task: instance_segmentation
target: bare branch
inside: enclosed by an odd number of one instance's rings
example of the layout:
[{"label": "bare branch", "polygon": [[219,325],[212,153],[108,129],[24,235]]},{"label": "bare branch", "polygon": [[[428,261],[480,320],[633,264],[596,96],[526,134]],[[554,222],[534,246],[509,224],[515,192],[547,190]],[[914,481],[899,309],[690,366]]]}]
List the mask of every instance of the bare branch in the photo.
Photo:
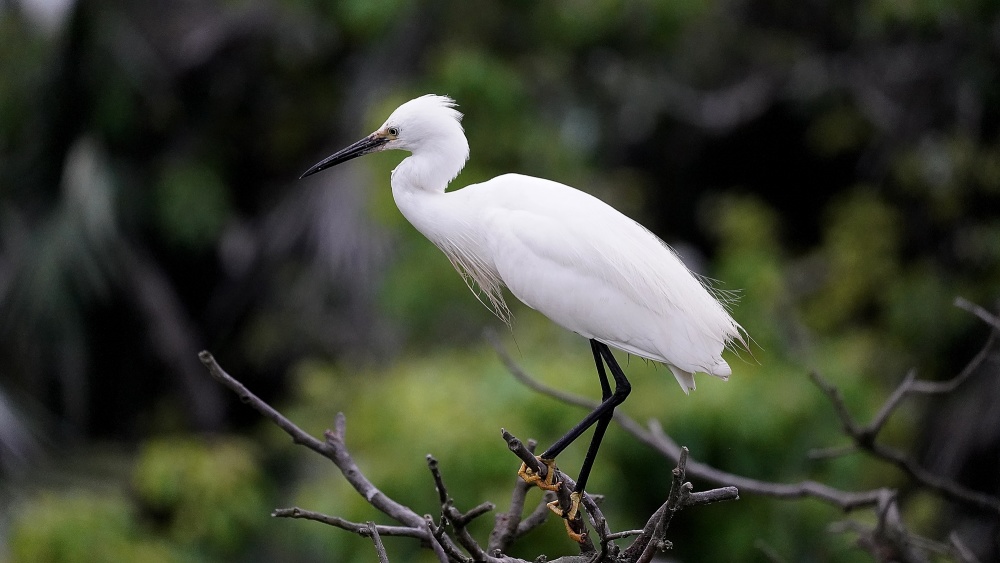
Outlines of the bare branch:
[{"label": "bare branch", "polygon": [[[687,449],[677,445],[654,419],[646,429],[619,411],[613,417],[628,432],[676,463],[668,499],[642,529],[612,533],[593,496],[583,493],[582,505],[600,541],[599,553],[590,537],[584,534],[580,556],[563,557],[556,561],[615,561],[649,562],[655,553],[672,545],[664,538],[675,513],[684,508],[739,498],[739,490],[782,498],[814,497],[848,510],[874,506],[878,518],[876,526],[867,528],[852,522],[842,523],[838,529],[858,531],[860,543],[873,553],[896,553],[906,561],[925,561],[925,552],[946,553],[971,562],[975,558],[953,533],[948,545],[912,534],[904,526],[897,507],[895,490],[885,488],[859,492],[844,491],[811,481],[789,484],[771,483],[731,474],[690,459]],[[562,486],[548,494],[529,517],[521,519],[529,485],[517,479],[508,512],[498,515],[486,550],[467,532],[470,521],[496,508],[487,501],[462,514],[449,496],[438,462],[428,454],[427,459],[441,505],[441,524],[435,525],[430,515],[420,519],[413,511],[387,498],[362,475],[344,445],[346,420],[340,413],[322,442],[309,435],[250,392],[218,366],[210,354],[204,352],[199,356],[212,375],[291,436],[295,443],[303,444],[335,462],[347,479],[372,505],[407,526],[378,526],[371,522],[361,524],[296,508],[275,510],[274,516],[316,520],[372,538],[380,563],[388,562],[381,535],[416,537],[426,542],[442,562],[522,563],[501,553],[515,539],[542,522],[547,515],[545,502],[554,497],[565,512],[569,504],[569,493],[576,483],[556,468],[538,462],[533,453],[534,443],[527,446],[504,429],[502,434],[510,450],[542,479],[550,470],[555,473],[549,478]],[[931,474],[903,452],[877,442],[877,436],[904,398],[912,394],[937,394],[951,392],[992,356],[997,330],[993,332],[983,348],[956,377],[944,382],[919,381],[912,370],[896,387],[867,425],[860,424],[851,414],[839,389],[814,372],[811,378],[831,402],[842,428],[855,444],[849,448],[832,448],[811,453],[815,456],[831,457],[860,449],[897,466],[922,486],[937,491],[947,498],[1000,514],[1000,499],[964,488],[953,481]],[[566,403],[592,409],[596,403],[543,385],[519,368],[502,347],[494,334],[486,335],[511,373],[526,386]],[[956,305],[972,312],[996,329],[997,318],[978,306],[958,298]],[[724,487],[698,492],[685,480],[688,474]],[[620,554],[613,541],[632,535],[637,538]],[[453,536],[446,535],[446,524],[455,530]],[[577,529],[582,520],[567,522]]]},{"label": "bare branch", "polygon": [[[996,339],[1000,321],[983,308],[960,297],[955,300],[956,305],[974,314],[997,329],[991,332],[989,337],[981,349],[966,365],[961,372],[954,377],[944,381],[925,381],[917,380],[915,371],[911,370],[888,398],[867,427],[860,429],[865,439],[873,439],[883,426],[902,400],[910,394],[944,394],[952,392],[963,383],[991,356]],[[840,414],[840,408],[835,406]]]},{"label": "bare branch", "polygon": [[935,394],[946,394],[951,392],[967,380],[989,358],[995,354],[994,349],[998,335],[998,331],[991,331],[986,343],[958,375],[951,379],[943,381],[914,381],[911,386],[910,392],[930,395]]},{"label": "bare branch", "polygon": [[600,545],[600,556],[597,560],[602,560],[609,552],[612,547],[612,539],[609,539],[611,532],[610,528],[606,519],[597,505],[595,495],[584,494],[581,500],[582,504],[590,518],[591,524],[597,535]]},{"label": "bare branch", "polygon": [[727,486],[706,491],[696,492],[691,492],[688,496],[685,507],[696,506],[731,500],[739,500],[739,490],[733,486]]},{"label": "bare branch", "polygon": [[[706,464],[690,460],[687,466],[688,474],[707,481],[719,484],[729,483],[737,487],[742,491],[779,498],[816,498],[835,505],[844,510],[875,506],[884,498],[894,496],[894,491],[884,488],[860,492],[843,491],[814,481],[805,481],[789,484],[768,482],[745,477],[716,469]],[[651,420],[649,433],[643,432],[643,436],[648,435],[653,439],[657,449],[672,459],[678,458],[680,447],[665,433],[657,420]]]},{"label": "bare branch", "polygon": [[854,420],[847,407],[840,389],[835,386],[824,378],[818,372],[814,371],[809,374],[810,378],[828,398],[834,409],[838,419],[845,434],[852,437],[858,437],[859,445],[865,447],[862,442],[874,440],[874,436],[869,434]]},{"label": "bare branch", "polygon": [[949,545],[914,534],[906,529],[895,501],[879,507],[877,513],[878,518],[876,525],[872,526],[849,520],[834,523],[829,526],[830,531],[836,533],[854,532],[858,535],[857,544],[882,560],[890,561],[899,561],[903,563],[927,563],[931,560],[927,555],[927,551],[943,555],[951,555],[953,550]]},{"label": "bare branch", "polygon": [[471,559],[464,556],[452,542],[442,542],[438,536],[434,533],[434,524],[429,518],[425,521],[424,528],[428,535],[430,547],[441,563],[449,563],[452,561],[456,561],[460,563],[472,563]]},{"label": "bare branch", "polygon": [[[665,539],[667,529],[675,513],[683,507],[686,495],[691,492],[692,484],[684,482],[686,474],[686,466],[688,459],[688,451],[687,447],[682,447],[677,465],[672,471],[671,485],[667,500],[657,512],[651,533],[647,534],[646,529],[634,543],[637,547],[642,543],[643,547],[636,563],[649,563],[656,552],[672,548],[672,543]],[[654,522],[652,518],[650,522]]]},{"label": "bare branch", "polygon": [[[352,522],[336,516],[332,516],[296,507],[274,509],[271,517],[311,520],[343,529],[366,537],[370,535],[368,523],[364,524]],[[429,539],[427,533],[422,529],[403,526],[391,526],[379,525],[375,527],[380,535],[389,536],[411,537],[425,540]]]},{"label": "bare branch", "polygon": [[[348,481],[372,506],[405,525],[401,526],[376,525],[370,522],[363,524],[295,507],[276,509],[272,515],[276,517],[307,519],[337,527],[373,539],[380,562],[387,559],[381,537],[386,536],[412,537],[422,540],[441,563],[528,563],[523,560],[504,556],[501,550],[492,546],[488,552],[468,533],[467,525],[474,519],[494,509],[494,505],[486,501],[463,514],[457,509],[449,495],[437,461],[430,455],[427,459],[442,505],[442,524],[446,522],[454,528],[455,539],[446,534],[446,526],[435,524],[430,516],[421,517],[407,507],[400,505],[386,496],[368,481],[351,457],[345,444],[346,418],[339,412],[332,429],[324,432],[324,442],[314,438],[255,395],[221,368],[209,352],[205,351],[198,356],[214,378],[233,391],[246,403],[270,420],[292,437],[293,442],[304,445],[334,462]],[[542,523],[548,512],[544,505],[555,496],[549,492],[532,515],[522,521],[518,511],[508,542]],[[584,493],[582,501],[592,525],[604,535],[614,539],[608,530],[606,521],[593,496]],[[604,554],[596,551],[588,538],[581,547],[582,555],[557,558],[552,563],[580,563],[602,559]],[[511,448],[537,464],[530,450],[511,435],[511,444],[521,444]],[[560,471],[555,474],[564,484],[565,490],[571,490],[576,483]],[[518,479],[521,499],[521,510],[524,496],[531,488]],[[471,557],[464,554],[462,548],[468,551]],[[535,444],[529,442],[531,450]]]},{"label": "bare branch", "polygon": [[[521,536],[543,524],[551,513],[547,505],[556,499],[554,493],[547,492],[531,514],[518,524],[516,533],[514,537],[515,539]],[[528,489],[534,488],[526,483],[525,483]]]},{"label": "bare branch", "polygon": [[864,433],[874,438],[882,429],[890,416],[898,406],[902,399],[908,395],[916,378],[916,371],[911,369],[900,384],[890,395],[883,404],[878,413],[874,416],[872,420],[863,430]]},{"label": "bare branch", "polygon": [[435,486],[439,496],[439,503],[443,506],[447,504],[450,500],[447,490],[444,484],[442,475],[441,475],[438,462],[431,454],[427,454],[426,459],[433,478],[435,483]]},{"label": "bare branch", "polygon": [[[902,470],[915,480],[926,487],[942,494],[947,498],[972,506],[1000,514],[1000,499],[967,488],[952,480],[935,475],[922,467],[910,456],[899,450],[879,443],[875,441],[877,430],[881,426],[874,423],[866,427],[861,427],[850,414],[839,390],[817,373],[813,372],[810,376],[831,402],[845,432],[855,443],[858,447],[871,453],[877,458],[891,463]],[[905,387],[912,384],[913,378],[909,376],[890,398],[900,397],[906,393]],[[892,409],[883,407],[882,412]]]},{"label": "bare branch", "polygon": [[959,536],[957,532],[953,531],[948,536],[949,542],[957,558],[963,563],[979,563],[979,560],[975,554],[965,543]]},{"label": "bare branch", "polygon": [[447,518],[455,527],[458,542],[472,557],[476,561],[487,561],[492,562],[495,558],[489,557],[478,543],[471,535],[465,526],[456,524],[461,519],[461,515],[457,509],[453,506],[449,505],[445,512]]},{"label": "bare branch", "polygon": [[628,548],[624,552],[623,557],[628,561],[637,561],[642,555],[653,537],[656,527],[661,520],[666,509],[667,511],[666,502],[657,509],[657,510],[647,521],[643,529],[638,536]]},{"label": "bare branch", "polygon": [[375,523],[369,520],[366,524],[375,547],[380,563],[389,563],[387,554]]},{"label": "bare branch", "polygon": [[[295,507],[276,509],[272,515],[276,517],[307,519],[331,525],[372,539],[380,562],[388,562],[388,557],[381,540],[383,536],[413,537],[422,540],[443,563],[527,563],[522,560],[503,556],[502,549],[512,541],[542,523],[548,514],[546,503],[556,499],[566,512],[569,504],[569,492],[575,488],[575,481],[553,466],[553,476],[560,485],[558,492],[548,492],[533,513],[522,521],[521,517],[527,492],[534,488],[518,478],[512,496],[511,511],[497,517],[488,549],[483,549],[467,530],[468,524],[474,519],[496,508],[492,503],[484,502],[463,513],[456,508],[447,488],[439,463],[429,454],[426,459],[435,484],[441,506],[441,523],[436,525],[431,516],[420,517],[410,509],[388,498],[367,480],[353,460],[345,444],[347,420],[341,412],[335,418],[332,430],[325,431],[323,441],[314,438],[256,396],[222,369],[207,350],[199,356],[213,377],[235,392],[241,399],[285,431],[295,443],[304,445],[334,462],[348,481],[376,508],[400,522],[403,526],[377,525],[373,522],[359,523]],[[597,502],[599,498],[584,492],[581,499],[583,510],[600,540],[600,552],[586,534],[580,546],[581,555],[557,558],[553,563],[596,563],[600,561],[635,561],[621,558],[613,540],[639,535],[634,545],[644,536],[651,536],[649,530],[629,530],[613,534]],[[738,498],[735,488],[729,487],[692,494],[690,482],[672,489],[679,490],[649,522],[657,528],[661,540],[669,518],[664,518],[668,506],[672,512],[684,507]],[[527,446],[507,431],[502,432],[510,450],[540,474],[550,470],[533,456],[535,441],[529,441]],[[675,472],[675,478],[683,479],[686,458]],[[569,523],[585,532],[582,519],[575,519]],[[655,546],[661,548],[670,542],[657,541]],[[450,527],[455,531],[450,537],[445,531]]]},{"label": "bare branch", "polygon": [[963,309],[973,314],[998,331],[1000,331],[1000,318],[999,318],[984,308],[961,297],[956,297],[954,304],[955,306]]},{"label": "bare branch", "polygon": [[538,461],[533,452],[528,449],[521,440],[517,438],[501,427],[502,436],[507,443],[510,450],[512,452],[527,465],[527,467],[541,478],[546,478],[548,471],[548,467]]},{"label": "bare branch", "polygon": [[304,431],[250,391],[241,383],[225,372],[208,351],[202,351],[198,356],[214,378],[236,393],[244,403],[248,404],[290,435],[295,443],[303,445],[333,461],[348,482],[374,507],[400,523],[415,528],[424,528],[424,519],[409,508],[391,499],[383,493],[367,479],[352,458],[344,442],[346,421],[342,413],[338,413],[335,422],[335,430],[325,432],[325,441],[320,441]]},{"label": "bare branch", "polygon": [[208,351],[199,352],[199,358],[209,371],[211,375],[225,386],[237,394],[241,401],[255,409],[292,437],[294,443],[304,445],[322,455],[329,457],[327,450],[321,442],[301,429],[252,393],[243,385],[225,372]]},{"label": "bare branch", "polygon": [[[527,493],[533,486],[515,476],[509,511],[496,514],[494,528],[490,535],[487,551],[491,553],[497,553],[505,551],[512,541],[524,533],[519,531],[520,525],[527,521],[521,521]],[[547,509],[544,503],[537,507],[544,511],[540,521],[525,530],[525,532],[544,522]],[[537,444],[534,440],[528,440],[526,448],[529,454],[533,453]]]},{"label": "bare branch", "polygon": [[435,536],[443,540],[443,533],[445,521],[454,528],[457,540],[476,561],[495,562],[514,561],[506,558],[496,558],[489,555],[470,534],[467,529],[468,524],[478,517],[495,509],[495,504],[488,502],[481,503],[464,514],[456,508],[453,500],[447,492],[442,473],[438,461],[429,453],[426,458],[438,492],[441,505],[441,523],[436,527]]},{"label": "bare branch", "polygon": [[636,536],[642,534],[644,530],[638,529],[634,530],[626,530],[612,533],[607,536],[607,539],[612,540],[619,539],[631,536]]},{"label": "bare branch", "polygon": [[675,513],[689,506],[694,506],[729,500],[735,500],[739,498],[738,490],[734,487],[726,487],[698,493],[692,493],[693,485],[685,481],[689,459],[689,453],[687,447],[682,447],[676,467],[671,471],[671,485],[667,501],[653,514],[632,544],[624,552],[625,561],[650,562],[654,554],[670,547],[672,543],[665,539],[666,532]]}]

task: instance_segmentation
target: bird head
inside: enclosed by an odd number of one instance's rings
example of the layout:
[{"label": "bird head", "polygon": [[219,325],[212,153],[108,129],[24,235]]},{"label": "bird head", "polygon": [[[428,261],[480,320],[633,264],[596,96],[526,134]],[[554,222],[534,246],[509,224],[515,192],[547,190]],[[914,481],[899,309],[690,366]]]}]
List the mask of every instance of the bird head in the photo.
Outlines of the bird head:
[{"label": "bird head", "polygon": [[460,157],[463,164],[468,159],[469,149],[461,124],[462,114],[455,109],[456,103],[449,97],[429,94],[408,101],[398,107],[378,130],[324,159],[307,170],[300,179],[357,157],[376,152],[395,149],[406,150],[416,155],[426,150]]}]

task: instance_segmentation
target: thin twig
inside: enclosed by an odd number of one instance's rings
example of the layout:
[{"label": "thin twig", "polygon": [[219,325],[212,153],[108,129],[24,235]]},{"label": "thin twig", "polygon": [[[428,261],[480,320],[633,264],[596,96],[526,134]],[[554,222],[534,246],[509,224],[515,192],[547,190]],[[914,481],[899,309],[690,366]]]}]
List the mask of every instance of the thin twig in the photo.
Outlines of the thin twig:
[{"label": "thin twig", "polygon": [[686,481],[689,453],[687,447],[682,447],[677,465],[671,472],[671,485],[667,500],[648,521],[646,525],[634,542],[624,552],[625,560],[633,560],[637,563],[649,563],[656,552],[671,548],[672,544],[665,539],[666,532],[674,515],[683,508],[730,500],[735,500],[739,498],[738,490],[734,487],[726,487],[700,492],[692,492],[693,488],[692,484]]},{"label": "thin twig", "polygon": [[607,536],[607,540],[613,540],[620,539],[632,536],[636,536],[642,534],[644,530],[638,529],[633,530],[626,530],[612,533]]},{"label": "thin twig", "polygon": [[870,427],[862,427],[853,419],[839,390],[815,371],[810,376],[831,402],[845,432],[855,443],[858,447],[870,452],[877,458],[891,463],[902,470],[915,480],[929,489],[939,492],[947,498],[975,507],[1000,514],[1000,498],[969,489],[952,480],[935,475],[918,464],[915,459],[901,451],[875,441],[876,435],[870,431]]},{"label": "thin twig", "polygon": [[348,482],[374,507],[402,524],[417,528],[423,527],[423,518],[407,507],[389,498],[370,482],[353,460],[344,442],[345,417],[339,412],[335,422],[335,431],[325,431],[325,441],[318,440],[297,426],[272,407],[251,392],[241,383],[225,372],[208,351],[202,351],[198,357],[208,369],[212,376],[237,394],[241,400],[259,412],[292,437],[295,444],[301,444],[333,461]]},{"label": "thin twig", "polygon": [[[848,409],[841,390],[821,376],[818,371],[811,371],[809,376],[816,386],[826,395],[834,409],[837,419],[840,423],[844,434],[851,437],[857,437],[859,442],[872,441],[874,436],[866,433],[862,427],[855,421]],[[859,443],[863,449],[865,444]]]},{"label": "thin twig", "polygon": [[443,542],[434,534],[434,522],[427,518],[424,522],[424,529],[428,536],[428,543],[441,563],[449,563],[452,561],[456,561],[460,563],[473,563],[473,559],[464,556],[452,542]]},{"label": "thin twig", "polygon": [[439,498],[439,502],[442,506],[448,503],[449,497],[440,470],[438,461],[430,454],[427,454],[426,458],[429,469],[432,475]]},{"label": "thin twig", "polygon": [[548,507],[548,503],[555,500],[555,494],[551,492],[546,492],[542,499],[533,511],[518,524],[514,539],[518,538],[530,531],[544,524],[551,512]]},{"label": "thin twig", "polygon": [[[475,511],[480,514],[484,512],[475,509],[466,514],[462,514],[453,505],[449,505],[445,511],[448,521],[454,526],[458,543],[471,555],[473,560],[477,562],[492,563],[519,563],[522,561],[504,556],[494,556],[488,553],[480,546],[478,542],[468,531],[466,524],[473,519],[475,515],[469,516]],[[492,504],[490,508],[492,511]]]},{"label": "thin twig", "polygon": [[380,563],[389,563],[388,554],[387,554],[376,525],[373,521],[366,522],[366,524],[375,547]]},{"label": "thin twig", "polygon": [[960,537],[957,532],[953,531],[948,536],[949,542],[957,558],[963,563],[979,563],[979,559],[975,554],[964,542]]},{"label": "thin twig", "polygon": [[[867,440],[872,439],[881,430],[888,419],[904,398],[911,394],[925,394],[929,395],[950,393],[967,380],[991,354],[998,333],[994,329],[978,353],[970,360],[959,374],[945,381],[925,381],[917,380],[915,371],[911,370],[887,399],[869,424],[861,430]],[[965,309],[973,312],[991,324],[997,319],[983,309],[961,298],[956,298],[956,306],[962,304]]]},{"label": "thin twig", "polygon": [[[519,526],[522,522],[522,516],[527,495],[532,486],[519,477],[514,477],[515,483],[511,495],[510,507],[507,512],[498,513],[495,518],[495,524],[489,538],[487,551],[492,553],[504,551],[518,535]],[[529,438],[526,448],[530,455],[534,452],[537,442]]]},{"label": "thin twig", "polygon": [[655,529],[667,508],[664,502],[647,521],[643,529],[639,535],[628,548],[624,551],[623,556],[626,561],[636,561],[644,553],[648,543],[652,540]]},{"label": "thin twig", "polygon": [[[665,534],[675,512],[682,508],[682,492],[687,487],[689,493],[691,485],[684,482],[688,457],[688,451],[687,447],[682,447],[677,466],[671,471],[671,485],[667,500],[657,512],[658,518],[656,519],[649,537],[645,539],[644,547],[636,561],[638,563],[649,563],[656,552],[671,548],[673,544],[665,539]],[[640,543],[637,538],[636,543]]]},{"label": "thin twig", "polygon": [[910,391],[914,393],[918,393],[930,395],[950,393],[971,377],[986,360],[997,353],[994,349],[1000,331],[993,330],[990,334],[985,344],[956,377],[942,381],[919,380],[912,383]]},{"label": "thin twig", "polygon": [[916,370],[911,369],[900,384],[890,395],[868,425],[861,430],[867,436],[875,437],[882,429],[889,418],[901,402],[910,392],[917,375]]},{"label": "thin twig", "polygon": [[458,513],[456,524],[461,524],[462,526],[466,526],[478,517],[495,510],[496,507],[494,503],[487,501],[476,506],[464,513]]},{"label": "thin twig", "polygon": [[973,314],[998,331],[1000,331],[1000,319],[989,311],[984,308],[961,297],[956,297],[954,304],[955,306],[963,309]]},{"label": "thin twig", "polygon": [[[324,514],[296,507],[274,509],[271,517],[311,520],[336,527],[364,536],[369,536],[368,525],[349,521],[339,517]],[[389,536],[411,537],[426,540],[428,535],[423,529],[404,526],[395,526],[377,525],[377,530],[380,535]]]},{"label": "thin twig", "polygon": [[715,503],[724,501],[739,500],[739,490],[733,486],[712,489],[707,491],[691,492],[687,497],[684,507],[689,507]]},{"label": "thin twig", "polygon": [[[687,473],[703,480],[718,484],[726,484],[736,486],[740,491],[780,498],[801,498],[810,497],[820,499],[846,510],[876,506],[882,497],[895,494],[890,489],[882,488],[859,492],[844,491],[813,481],[804,481],[797,483],[775,483],[753,479],[719,470],[701,462],[690,460],[687,465]],[[645,441],[649,439],[659,451],[671,459],[679,459],[680,447],[663,430],[658,420],[650,420],[648,432],[644,430],[636,435]]]},{"label": "thin twig", "polygon": [[252,393],[241,383],[225,372],[208,351],[201,351],[198,358],[206,367],[214,378],[231,390],[235,392],[242,402],[252,407],[274,423],[292,437],[294,443],[304,445],[324,456],[329,457],[329,452],[322,442],[301,429]]},{"label": "thin twig", "polygon": [[541,478],[546,478],[548,471],[548,467],[541,463],[535,456],[532,451],[527,448],[522,441],[501,427],[501,433],[509,448],[530,470]]}]

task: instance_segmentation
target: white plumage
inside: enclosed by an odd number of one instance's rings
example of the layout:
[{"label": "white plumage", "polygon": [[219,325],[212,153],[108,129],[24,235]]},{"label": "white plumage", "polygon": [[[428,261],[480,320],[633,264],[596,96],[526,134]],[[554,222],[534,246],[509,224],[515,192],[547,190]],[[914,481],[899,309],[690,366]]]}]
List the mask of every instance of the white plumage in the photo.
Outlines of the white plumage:
[{"label": "white plumage", "polygon": [[[627,352],[668,365],[685,392],[695,388],[694,371],[727,378],[732,370],[720,354],[732,341],[746,345],[739,326],[711,292],[687,268],[667,245],[639,224],[590,194],[553,181],[510,173],[446,193],[447,184],[462,170],[470,152],[453,100],[444,96],[427,95],[402,104],[368,140],[373,147],[361,147],[360,155],[377,150],[400,149],[412,152],[393,172],[391,181],[394,200],[404,216],[445,254],[505,323],[511,317],[501,291],[505,285],[514,296],[565,328]],[[315,166],[309,174],[357,155],[344,155],[350,147]]]}]

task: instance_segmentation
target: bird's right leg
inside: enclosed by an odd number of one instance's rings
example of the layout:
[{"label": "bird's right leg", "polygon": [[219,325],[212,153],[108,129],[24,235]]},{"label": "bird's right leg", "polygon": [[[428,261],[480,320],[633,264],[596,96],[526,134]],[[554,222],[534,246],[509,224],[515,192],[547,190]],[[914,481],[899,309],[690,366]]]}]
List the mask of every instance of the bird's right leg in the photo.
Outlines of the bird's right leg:
[{"label": "bird's right leg", "polygon": [[[582,525],[577,522],[579,518],[579,505],[593,464],[604,435],[612,419],[615,408],[624,401],[630,392],[631,386],[607,345],[592,339],[591,345],[602,389],[602,403],[547,450],[537,458],[549,468],[544,485],[539,477],[529,471],[530,478],[523,474],[525,467],[519,473],[527,482],[536,484],[543,489],[558,490],[560,483],[551,484],[555,457],[587,430],[596,423],[595,431],[588,449],[576,486],[570,496],[571,507],[565,511],[558,506],[558,502],[548,504],[549,508],[564,518],[570,537],[579,542],[583,541],[584,535],[574,530],[574,527],[582,529]],[[613,393],[604,366],[606,362],[615,380],[615,388]]]}]

